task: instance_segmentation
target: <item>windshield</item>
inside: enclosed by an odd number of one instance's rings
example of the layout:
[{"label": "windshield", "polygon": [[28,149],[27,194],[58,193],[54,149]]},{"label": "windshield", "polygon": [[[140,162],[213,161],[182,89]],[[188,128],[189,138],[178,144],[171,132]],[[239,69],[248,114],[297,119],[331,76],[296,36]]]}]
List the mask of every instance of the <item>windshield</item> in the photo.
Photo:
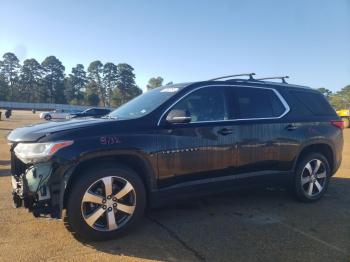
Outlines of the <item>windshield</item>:
[{"label": "windshield", "polygon": [[127,103],[121,106],[109,114],[109,117],[113,118],[122,119],[133,119],[141,117],[148,114],[154,110],[167,100],[178,92],[183,86],[166,86],[154,89],[146,92],[133,99]]},{"label": "windshield", "polygon": [[90,108],[88,109],[87,109],[81,112],[82,113],[87,113],[93,109]]}]

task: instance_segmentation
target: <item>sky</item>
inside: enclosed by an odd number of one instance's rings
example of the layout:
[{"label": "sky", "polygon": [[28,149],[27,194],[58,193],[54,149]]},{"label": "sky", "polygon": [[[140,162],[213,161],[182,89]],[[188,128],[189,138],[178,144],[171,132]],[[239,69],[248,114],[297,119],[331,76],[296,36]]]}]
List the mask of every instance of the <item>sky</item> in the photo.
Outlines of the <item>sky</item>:
[{"label": "sky", "polygon": [[54,55],[61,60],[66,68],[66,73],[70,73],[72,67],[81,62],[87,68],[90,62],[98,59],[103,62],[128,63],[134,67],[137,83],[143,90],[151,77],[162,76],[165,83],[172,81],[176,83],[210,79],[217,76],[240,73],[254,72],[260,77],[282,75],[290,75],[290,83],[310,86],[314,88],[325,87],[333,91],[339,90],[350,83],[350,0],[295,0],[291,1],[275,0],[237,1],[231,0],[157,0],[122,1],[116,0],[76,0],[72,1],[0,0],[0,57],[6,52],[14,52],[21,61],[28,58],[35,58],[41,63],[48,55]]}]

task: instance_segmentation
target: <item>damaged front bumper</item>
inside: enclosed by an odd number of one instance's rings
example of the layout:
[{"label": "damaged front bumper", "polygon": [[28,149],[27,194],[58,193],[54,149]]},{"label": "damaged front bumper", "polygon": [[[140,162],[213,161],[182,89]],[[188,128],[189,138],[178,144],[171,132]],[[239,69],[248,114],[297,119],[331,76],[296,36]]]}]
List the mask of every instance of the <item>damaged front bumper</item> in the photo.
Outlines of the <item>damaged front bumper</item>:
[{"label": "damaged front bumper", "polygon": [[15,208],[16,207],[21,207],[22,205],[30,210],[36,216],[45,215],[50,213],[50,201],[51,197],[49,188],[47,184],[52,172],[52,168],[50,163],[41,163],[32,165],[27,168],[24,173],[16,176],[12,176],[13,198]]},{"label": "damaged front bumper", "polygon": [[42,217],[61,218],[62,205],[60,202],[60,184],[55,183],[53,179],[54,174],[57,170],[54,163],[50,162],[29,164],[25,164],[19,160],[12,151],[11,158],[12,190],[13,205],[15,208],[24,207],[36,217]]}]

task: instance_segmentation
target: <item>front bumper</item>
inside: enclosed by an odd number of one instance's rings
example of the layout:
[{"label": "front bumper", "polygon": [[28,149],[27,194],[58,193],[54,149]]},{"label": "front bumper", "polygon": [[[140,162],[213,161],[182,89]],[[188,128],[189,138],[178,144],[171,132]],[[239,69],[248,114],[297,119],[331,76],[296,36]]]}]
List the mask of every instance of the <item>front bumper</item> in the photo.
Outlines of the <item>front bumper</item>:
[{"label": "front bumper", "polygon": [[48,215],[52,213],[51,206],[51,196],[50,189],[48,185],[48,182],[53,170],[51,163],[41,163],[28,166],[21,172],[15,167],[11,169],[16,169],[15,173],[12,173],[12,187],[13,203],[16,208],[23,206],[26,208],[36,216]]},{"label": "front bumper", "polygon": [[52,181],[52,177],[55,171],[54,163],[50,162],[30,164],[25,164],[18,159],[12,149],[11,150],[11,162],[12,188],[13,204],[15,208],[23,207],[29,210],[35,216],[49,216],[55,218],[60,218],[60,211],[58,197],[55,197],[55,191],[53,191]]}]

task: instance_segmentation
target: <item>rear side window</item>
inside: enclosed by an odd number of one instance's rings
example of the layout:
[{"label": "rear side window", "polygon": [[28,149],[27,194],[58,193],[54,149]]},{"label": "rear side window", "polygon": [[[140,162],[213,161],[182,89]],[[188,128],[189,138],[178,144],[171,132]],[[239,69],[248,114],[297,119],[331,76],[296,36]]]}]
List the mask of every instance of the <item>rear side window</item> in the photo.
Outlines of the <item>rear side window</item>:
[{"label": "rear side window", "polygon": [[322,94],[314,92],[300,91],[291,91],[291,92],[304,107],[306,108],[315,115],[320,116],[334,116],[335,112],[326,99]]},{"label": "rear side window", "polygon": [[255,88],[244,87],[242,88],[230,88],[228,97],[229,116],[230,119],[245,119],[268,118],[273,118],[280,117],[286,110],[285,106],[283,105],[281,101],[273,90],[269,89]]}]

